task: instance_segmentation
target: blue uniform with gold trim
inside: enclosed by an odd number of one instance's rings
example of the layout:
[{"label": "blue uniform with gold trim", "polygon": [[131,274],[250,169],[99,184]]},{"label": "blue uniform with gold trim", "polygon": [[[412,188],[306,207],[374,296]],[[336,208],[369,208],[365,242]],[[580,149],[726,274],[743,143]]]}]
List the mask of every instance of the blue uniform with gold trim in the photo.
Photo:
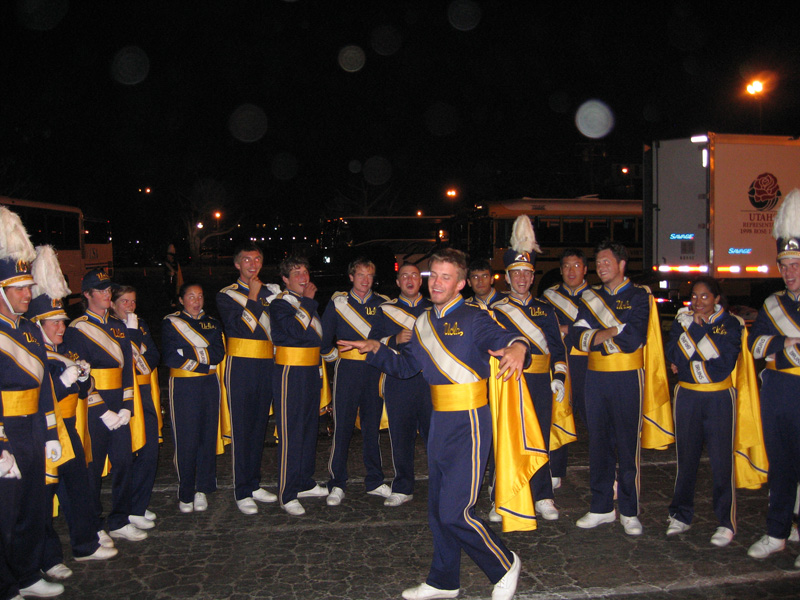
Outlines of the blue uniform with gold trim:
[{"label": "blue uniform with gold trim", "polygon": [[789,536],[795,499],[800,478],[800,373],[800,345],[784,346],[787,337],[800,337],[800,298],[785,289],[769,297],[760,311],[750,331],[750,344],[754,359],[767,358],[767,368],[761,372],[761,413],[764,441],[769,462],[768,472],[769,502],[767,517],[767,535],[784,540]]},{"label": "blue uniform with gold trim", "polygon": [[[550,432],[552,420],[553,394],[551,388],[551,379],[557,379],[564,383],[566,379],[566,351],[561,336],[555,309],[549,304],[535,298],[529,294],[523,301],[511,295],[493,304],[491,308],[497,321],[509,330],[518,332],[526,337],[529,343],[533,361],[538,356],[550,356],[549,364],[525,371],[524,376],[541,429],[545,445],[549,449]],[[532,489],[535,501],[554,498],[550,467],[549,462],[538,470],[531,481]]]},{"label": "blue uniform with gold trim", "polygon": [[90,363],[93,372],[92,377],[95,383],[95,392],[89,395],[88,425],[92,446],[92,461],[89,466],[90,484],[95,509],[96,531],[104,529],[102,517],[103,509],[101,499],[102,477],[107,456],[111,463],[112,491],[112,506],[107,518],[107,528],[112,531],[126,526],[131,512],[131,480],[132,454],[130,425],[124,425],[111,432],[99,418],[108,410],[118,412],[124,408],[133,413],[133,360],[130,342],[125,324],[116,319],[87,310],[85,314],[71,323],[64,334],[64,347],[67,352],[73,352]]},{"label": "blue uniform with gold trim", "polygon": [[[408,495],[413,494],[415,477],[414,472],[414,458],[415,442],[418,431],[427,445],[432,409],[429,386],[420,372],[409,379],[400,379],[387,374],[381,375],[381,388],[388,417],[392,456],[395,474],[392,484],[392,492]],[[419,294],[416,299],[411,300],[402,295],[380,306],[368,338],[385,342],[391,347],[401,350],[406,344],[396,345],[395,336],[402,331],[413,329],[413,323],[422,312],[432,306],[430,301]]]},{"label": "blue uniform with gold trim", "polygon": [[345,491],[348,477],[347,462],[350,442],[358,414],[363,440],[363,458],[366,469],[365,486],[368,493],[383,484],[384,478],[379,442],[379,431],[383,402],[379,394],[379,371],[365,362],[363,356],[354,351],[341,355],[334,345],[335,340],[367,339],[379,306],[389,298],[370,291],[362,300],[352,290],[348,292],[338,292],[333,295],[322,317],[323,337],[321,349],[325,362],[335,361],[333,391],[334,438],[328,467],[330,478],[328,485],[329,492],[336,486]]},{"label": "blue uniform with gold trim", "polygon": [[179,501],[192,504],[196,492],[210,494],[217,489],[216,470],[216,454],[220,404],[220,382],[216,366],[225,358],[221,323],[203,312],[196,319],[183,310],[167,316],[162,323],[162,363],[170,369],[169,387],[170,411],[175,449],[175,463],[179,481]]},{"label": "blue uniform with gold trim", "polygon": [[[429,479],[428,516],[434,543],[434,556],[426,583],[439,589],[452,590],[460,587],[460,561],[462,549],[475,561],[493,584],[498,582],[513,564],[513,555],[489,525],[475,515],[475,507],[492,442],[492,417],[488,401],[477,408],[442,406],[437,408],[435,399],[429,434],[428,455]],[[453,358],[452,369],[464,374],[464,381],[483,381],[489,377],[490,371],[488,350],[499,350],[520,339],[519,335],[503,329],[486,311],[457,297],[439,311],[435,306],[427,312],[434,337],[445,350],[437,358],[449,363],[448,356]],[[419,324],[425,315],[418,318],[411,341],[400,354],[383,344],[375,355],[368,355],[367,362],[396,377],[412,376],[421,370],[428,384],[447,387],[463,382],[429,354],[420,338]]]},{"label": "blue uniform with gold trim", "polygon": [[[677,366],[679,383],[675,388],[673,405],[677,459],[677,471],[673,498],[669,508],[669,516],[690,525],[694,514],[694,498],[697,470],[705,441],[712,469],[713,490],[712,495],[713,508],[720,525],[735,532],[735,489],[733,471],[734,434],[736,391],[729,379],[737,361],[741,348],[742,325],[738,319],[720,308],[711,315],[707,323],[697,324],[693,319],[687,328],[676,319],[673,323],[666,347],[666,359]],[[688,314],[685,308],[678,314]],[[719,390],[721,383],[728,386]]]},{"label": "blue uniform with gold trim", "polygon": [[[582,294],[578,316],[570,332],[572,345],[589,353],[585,390],[587,427],[589,431],[590,477],[592,496],[590,513],[610,513],[614,507],[614,483],[619,461],[618,486],[618,502],[620,513],[628,518],[639,514],[639,480],[640,436],[644,379],[642,350],[646,340],[650,309],[648,292],[626,278],[617,288],[612,290],[602,285],[594,286]],[[609,327],[613,323],[619,323],[621,330],[617,335],[601,345],[594,345],[593,338],[598,331]]]},{"label": "blue uniform with gold trim", "polygon": [[30,586],[41,578],[40,570],[45,534],[46,505],[45,474],[45,441],[57,439],[53,409],[54,396],[44,343],[38,328],[23,317],[13,321],[0,314],[0,431],[0,441],[14,456],[23,478],[0,478],[0,496],[3,506],[0,515],[1,546],[8,569],[0,569],[0,589],[11,597],[21,588]]},{"label": "blue uniform with gold trim", "polygon": [[149,505],[157,471],[159,443],[158,417],[152,394],[150,373],[156,368],[160,360],[160,354],[150,332],[150,328],[145,321],[139,318],[137,328],[128,328],[127,332],[135,351],[141,359],[134,361],[135,374],[140,392],[145,431],[145,445],[135,453],[132,466],[132,486],[131,515],[143,516]]},{"label": "blue uniform with gold trim", "polygon": [[303,297],[291,291],[287,290],[277,295],[270,307],[270,316],[273,338],[277,353],[273,391],[279,428],[280,479],[279,484],[279,498],[282,505],[296,499],[299,492],[310,490],[317,485],[314,477],[319,419],[320,394],[322,383],[321,371],[324,367],[319,350],[322,342],[322,327],[317,311],[318,303],[312,298]]},{"label": "blue uniform with gold trim", "polygon": [[260,486],[262,457],[272,399],[272,385],[273,359],[268,310],[270,291],[262,285],[256,300],[248,299],[249,287],[239,278],[236,283],[221,290],[216,297],[217,308],[222,320],[227,341],[227,356],[224,378],[230,413],[233,450],[235,500],[241,500],[250,497]]},{"label": "blue uniform with gold trim", "polygon": [[[577,413],[582,422],[586,425],[585,384],[586,372],[588,365],[588,354],[574,347],[567,335],[563,340],[566,346],[568,367],[571,386],[571,399],[573,412]],[[558,321],[560,325],[570,326],[576,321],[581,294],[590,287],[585,281],[574,290],[567,286],[563,282],[549,288],[544,292],[543,299],[553,305],[557,312]],[[568,462],[569,444],[564,444],[550,454],[550,466],[553,477],[565,477]]]}]

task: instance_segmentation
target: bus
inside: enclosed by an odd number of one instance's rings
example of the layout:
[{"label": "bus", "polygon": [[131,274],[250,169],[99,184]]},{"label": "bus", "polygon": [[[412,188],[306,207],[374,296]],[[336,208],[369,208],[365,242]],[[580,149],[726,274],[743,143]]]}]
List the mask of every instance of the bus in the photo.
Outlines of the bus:
[{"label": "bus", "polygon": [[[600,199],[596,197],[583,197],[564,199],[524,197],[502,201],[494,201],[477,207],[474,214],[465,219],[455,219],[451,234],[453,246],[466,251],[472,259],[485,258],[489,260],[495,277],[495,287],[500,290],[507,289],[504,273],[503,255],[508,248],[514,221],[520,215],[527,214],[531,219],[542,253],[536,256],[536,287],[538,296],[547,288],[561,281],[559,257],[565,248],[580,248],[589,259],[593,258],[594,250],[598,243],[607,238],[624,244],[629,252],[628,273],[634,276],[643,272],[643,238],[642,201],[630,199]],[[596,276],[590,272],[589,283],[598,283]]]},{"label": "bus", "polygon": [[94,268],[105,268],[109,275],[113,275],[112,240],[108,221],[85,218],[80,208],[69,206],[17,199],[0,196],[0,203],[19,215],[27,231],[34,246],[47,244],[53,246],[57,252],[62,271],[72,292],[68,299],[73,300],[80,297],[80,283],[87,270]]}]

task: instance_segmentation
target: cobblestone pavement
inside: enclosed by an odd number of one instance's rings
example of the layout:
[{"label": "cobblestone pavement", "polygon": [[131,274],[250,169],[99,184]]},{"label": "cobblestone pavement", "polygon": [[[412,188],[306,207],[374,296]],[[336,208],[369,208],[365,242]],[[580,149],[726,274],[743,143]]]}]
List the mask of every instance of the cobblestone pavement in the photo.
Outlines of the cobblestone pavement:
[{"label": "cobblestone pavement", "polygon": [[[276,505],[259,505],[259,514],[247,517],[238,511],[233,499],[230,450],[218,459],[218,491],[209,497],[209,511],[185,515],[178,512],[176,476],[172,463],[171,430],[166,422],[158,476],[150,509],[158,514],[157,524],[143,543],[117,542],[120,556],[104,563],[77,563],[70,558],[63,518],[57,520],[69,566],[76,572],[66,583],[65,599],[162,599],[185,598],[218,599],[379,600],[399,597],[402,590],[425,580],[432,552],[426,513],[427,485],[424,448],[418,443],[417,482],[414,501],[397,508],[385,508],[381,498],[365,495],[360,437],[354,435],[349,466],[352,477],[341,507],[327,507],[323,498],[301,500],[308,514],[291,518]],[[568,475],[555,497],[562,516],[557,522],[542,522],[536,532],[502,534],[505,541],[523,560],[517,600],[620,598],[656,600],[691,599],[745,599],[800,598],[800,570],[793,567],[799,544],[788,544],[786,550],[760,562],[746,557],[747,547],[764,533],[767,490],[739,491],[737,498],[738,533],[728,548],[717,549],[708,542],[716,526],[710,503],[710,471],[707,461],[701,463],[695,521],[688,533],[669,538],[664,534],[675,469],[674,451],[644,451],[642,459],[642,537],[626,537],[619,522],[585,531],[575,527],[575,520],[588,510],[589,496],[587,444],[574,442]],[[474,600],[491,598],[491,584],[465,554],[462,563],[462,598]],[[264,448],[263,486],[276,491],[276,447]],[[330,440],[323,431],[318,444],[317,479],[325,483]],[[384,433],[381,441],[387,478],[392,476],[388,434]],[[483,517],[488,509],[485,488],[478,509]],[[106,489],[105,504],[110,503],[110,492]]]}]

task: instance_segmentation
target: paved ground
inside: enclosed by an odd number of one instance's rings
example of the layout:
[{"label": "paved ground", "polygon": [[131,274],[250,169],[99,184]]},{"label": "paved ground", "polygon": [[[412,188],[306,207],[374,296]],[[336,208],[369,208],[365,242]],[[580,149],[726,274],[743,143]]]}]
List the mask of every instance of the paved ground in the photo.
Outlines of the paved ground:
[{"label": "paved ground", "polygon": [[[230,453],[218,458],[219,491],[210,497],[208,512],[185,515],[178,512],[170,430],[165,426],[166,441],[161,449],[160,468],[151,507],[158,515],[157,526],[143,543],[117,542],[121,554],[110,562],[91,564],[66,561],[75,572],[63,598],[88,600],[98,598],[163,599],[182,598],[376,600],[400,597],[401,590],[424,580],[431,556],[431,540],[425,508],[427,486],[424,449],[419,445],[417,487],[414,501],[399,508],[384,508],[381,499],[364,494],[360,437],[354,437],[350,466],[353,477],[341,507],[327,507],[323,499],[303,499],[307,515],[291,518],[275,505],[261,505],[257,516],[244,516],[236,509],[232,493]],[[636,539],[624,535],[618,522],[585,532],[573,524],[587,510],[589,497],[586,443],[576,442],[568,478],[556,494],[562,518],[556,522],[543,522],[536,532],[504,534],[505,541],[523,560],[517,600],[612,598],[660,600],[689,598],[738,599],[800,598],[800,570],[792,566],[800,548],[796,544],[762,562],[747,558],[745,549],[763,533],[767,491],[741,491],[738,496],[739,532],[729,547],[720,550],[708,544],[715,527],[708,498],[710,474],[707,462],[701,468],[697,514],[692,530],[674,539],[664,535],[675,467],[673,452],[644,452],[642,474],[644,534]],[[492,586],[465,555],[462,568],[462,599],[489,599]],[[266,447],[264,453],[264,486],[276,491],[276,448]],[[317,477],[324,482],[330,439],[324,433],[319,437]],[[387,477],[391,475],[388,435],[382,438]],[[488,506],[484,495],[478,511],[485,516]],[[66,542],[63,519],[58,519],[58,529]]]}]

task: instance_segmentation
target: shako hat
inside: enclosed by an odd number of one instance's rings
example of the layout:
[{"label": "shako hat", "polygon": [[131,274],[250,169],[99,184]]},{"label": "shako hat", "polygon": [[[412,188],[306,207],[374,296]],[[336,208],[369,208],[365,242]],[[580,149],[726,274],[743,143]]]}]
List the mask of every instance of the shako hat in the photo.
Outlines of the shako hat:
[{"label": "shako hat", "polygon": [[19,286],[27,286],[33,284],[33,279],[30,272],[31,262],[35,257],[35,251],[26,231],[18,215],[4,206],[0,206],[0,287]]},{"label": "shako hat", "polygon": [[774,221],[772,235],[777,240],[777,260],[779,261],[785,258],[800,258],[800,191],[796,187],[786,195],[777,213]]},{"label": "shako hat", "polygon": [[510,243],[510,247],[504,255],[504,263],[507,272],[513,270],[522,269],[535,270],[535,262],[536,258],[534,252],[540,253],[541,250],[537,242],[530,218],[526,215],[521,215],[514,221]]}]

